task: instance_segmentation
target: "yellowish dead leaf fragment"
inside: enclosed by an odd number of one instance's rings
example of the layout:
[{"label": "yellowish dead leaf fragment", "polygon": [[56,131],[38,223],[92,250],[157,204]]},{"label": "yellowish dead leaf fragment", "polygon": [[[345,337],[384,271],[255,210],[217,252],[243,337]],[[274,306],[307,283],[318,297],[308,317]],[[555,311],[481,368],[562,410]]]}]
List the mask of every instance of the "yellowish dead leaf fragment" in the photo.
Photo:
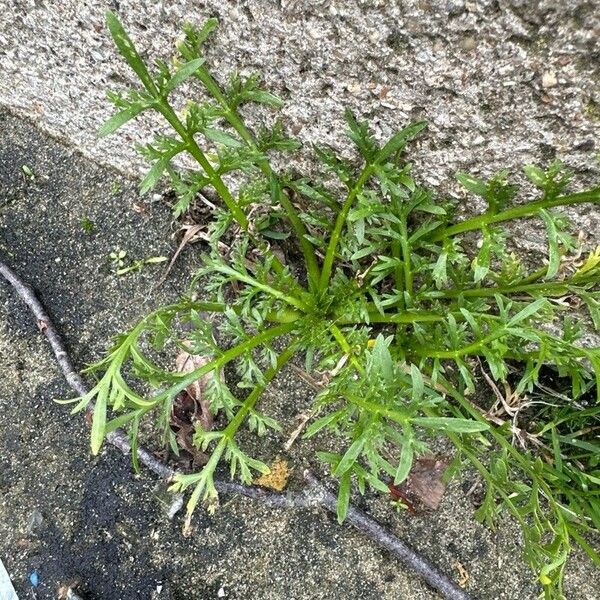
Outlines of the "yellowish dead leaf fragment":
[{"label": "yellowish dead leaf fragment", "polygon": [[465,588],[469,585],[470,578],[469,574],[465,567],[460,562],[456,560],[453,565],[457,570],[459,575],[459,579],[458,584],[461,588]]},{"label": "yellowish dead leaf fragment", "polygon": [[287,485],[291,472],[287,461],[280,459],[276,459],[270,466],[270,473],[261,475],[262,476],[252,482],[253,484],[268,488],[277,491],[283,491]]}]

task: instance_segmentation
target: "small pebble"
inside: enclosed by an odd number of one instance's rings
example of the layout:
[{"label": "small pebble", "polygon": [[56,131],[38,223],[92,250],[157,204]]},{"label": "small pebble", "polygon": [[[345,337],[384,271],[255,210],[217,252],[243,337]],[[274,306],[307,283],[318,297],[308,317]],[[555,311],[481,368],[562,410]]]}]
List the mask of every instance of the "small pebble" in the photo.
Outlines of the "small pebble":
[{"label": "small pebble", "polygon": [[354,95],[358,95],[361,91],[361,85],[358,83],[352,83],[347,86],[347,90],[352,94]]},{"label": "small pebble", "polygon": [[542,79],[542,86],[547,89],[548,88],[554,87],[558,84],[557,78],[555,72],[551,71],[548,71],[543,74]]},{"label": "small pebble", "polygon": [[30,535],[34,534],[41,526],[43,523],[43,516],[39,510],[34,509],[30,515],[27,527],[27,533]]},{"label": "small pebble", "polygon": [[466,51],[470,51],[474,49],[477,45],[476,39],[474,37],[470,36],[465,38],[461,41],[461,44],[462,48]]},{"label": "small pebble", "polygon": [[595,148],[595,143],[594,139],[590,138],[578,144],[573,147],[573,150],[583,152],[590,152],[594,150]]}]

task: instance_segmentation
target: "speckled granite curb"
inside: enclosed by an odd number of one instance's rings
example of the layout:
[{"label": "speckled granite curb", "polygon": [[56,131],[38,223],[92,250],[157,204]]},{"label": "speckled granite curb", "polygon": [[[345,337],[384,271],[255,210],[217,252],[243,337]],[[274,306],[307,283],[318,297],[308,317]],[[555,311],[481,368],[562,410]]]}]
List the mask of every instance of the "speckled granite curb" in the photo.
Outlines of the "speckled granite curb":
[{"label": "speckled granite curb", "polygon": [[209,61],[220,75],[235,69],[261,71],[270,89],[285,97],[284,121],[308,147],[314,141],[343,144],[341,112],[345,105],[370,118],[377,134],[383,137],[412,118],[428,118],[430,131],[414,153],[418,171],[430,184],[447,183],[458,168],[485,172],[560,156],[580,172],[597,169],[594,158],[600,131],[600,13],[595,2],[542,0],[407,0],[403,1],[269,0],[225,1],[219,0],[1,0],[0,5],[0,104],[34,117],[38,126],[59,135],[93,158],[127,170],[140,168],[131,143],[148,138],[160,125],[146,117],[139,128],[128,127],[120,137],[99,141],[93,134],[110,112],[104,91],[132,83],[132,75],[118,58],[104,26],[103,13],[108,9],[117,10],[146,57],[169,56],[184,20],[200,23],[208,16],[218,16],[222,24],[209,49]]}]

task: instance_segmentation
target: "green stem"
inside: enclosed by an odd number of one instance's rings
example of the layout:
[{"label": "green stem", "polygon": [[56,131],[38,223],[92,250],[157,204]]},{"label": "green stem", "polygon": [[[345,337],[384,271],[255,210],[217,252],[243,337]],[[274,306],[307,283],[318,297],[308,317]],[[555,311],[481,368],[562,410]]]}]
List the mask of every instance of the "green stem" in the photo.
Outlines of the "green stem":
[{"label": "green stem", "polygon": [[540,210],[554,207],[580,203],[600,203],[600,186],[591,190],[548,199],[544,199],[527,203],[522,205],[516,206],[496,214],[490,214],[486,213],[475,217],[433,233],[428,239],[429,242],[435,242],[451,236],[482,228],[487,225],[523,217],[529,217],[533,216]]},{"label": "green stem", "polygon": [[[394,270],[394,278],[396,290],[399,292],[399,298],[398,305],[401,310],[404,310],[404,298],[403,293],[405,288],[404,277],[404,270],[402,265],[397,265]],[[399,261],[402,260],[401,247],[400,241],[394,238],[391,243],[391,256]]]},{"label": "green stem", "polygon": [[448,298],[452,298],[460,296],[469,297],[484,297],[493,296],[497,294],[505,295],[517,293],[527,293],[542,292],[546,295],[562,295],[568,292],[572,283],[568,281],[557,282],[545,282],[511,286],[497,287],[488,287],[464,289],[453,289],[436,291],[424,294],[425,297],[433,297],[437,298],[441,297]]},{"label": "green stem", "polygon": [[[242,307],[236,306],[229,306],[223,303],[190,301],[189,303],[175,304],[170,307],[161,308],[147,316],[144,322],[156,315],[172,308],[180,312],[184,310],[191,309],[202,312],[223,313],[230,307],[238,316],[242,311]],[[302,317],[302,313],[289,309],[283,308],[276,311],[269,311],[266,316],[267,321],[275,323],[293,323]]]},{"label": "green stem", "polygon": [[[399,311],[394,314],[381,313],[376,310],[368,311],[369,323],[408,324],[418,322],[433,322],[444,321],[446,317],[438,314],[421,311]],[[335,322],[341,325],[364,325],[367,321],[345,317],[342,315],[335,315]]]},{"label": "green stem", "polygon": [[535,271],[529,275],[518,282],[518,285],[522,285],[529,284],[533,283],[539,280],[540,278],[545,276],[548,270],[547,266],[544,267]]},{"label": "green stem", "polygon": [[442,350],[442,351],[425,348],[416,347],[410,350],[419,355],[434,358],[441,358],[456,359],[469,354],[477,354],[480,349],[488,343],[505,335],[505,331],[501,330],[493,333],[473,343],[458,349],[452,350]]},{"label": "green stem", "polygon": [[87,372],[94,371],[104,365],[110,364],[115,362],[115,358],[122,363],[127,356],[132,345],[135,344],[149,323],[159,315],[172,314],[177,314],[187,310],[194,309],[198,311],[213,312],[220,313],[225,311],[226,307],[224,304],[211,302],[184,301],[161,307],[149,313],[143,318],[124,336],[124,340],[119,346],[117,350],[110,353],[100,360],[92,365],[88,366],[83,372]]},{"label": "green stem", "polygon": [[288,304],[306,313],[310,311],[310,307],[301,300],[278,290],[270,286],[257,281],[253,278],[238,272],[238,271],[225,265],[216,265],[214,270],[230,276],[239,281],[243,282],[287,303]]},{"label": "green stem", "polygon": [[197,161],[205,172],[215,190],[231,212],[234,218],[244,231],[248,231],[249,225],[248,219],[236,200],[233,197],[225,184],[193,137],[188,131],[175,112],[165,99],[160,99],[156,105],[158,110],[165,118],[186,144],[189,152]]},{"label": "green stem", "polygon": [[[299,241],[306,262],[309,282],[313,288],[319,280],[319,268],[313,246],[306,238],[307,232],[303,223],[289,198],[281,188],[279,177],[274,172],[267,159],[258,161],[258,166],[271,182],[273,198],[283,206]],[[219,104],[223,110],[224,117],[251,149],[258,151],[257,143],[255,137],[242,120],[236,110],[232,110],[218,83],[212,76],[204,64],[196,73],[197,77]]]},{"label": "green stem", "polygon": [[285,191],[281,189],[281,185],[278,177],[272,172],[271,179],[271,183],[273,197],[283,206],[294,229],[302,250],[305,259],[309,283],[309,287],[314,290],[318,284],[320,276],[320,272],[314,248],[312,244],[306,237],[308,233],[302,221]]},{"label": "green stem", "polygon": [[407,225],[406,217],[404,215],[401,220],[400,227],[402,258],[404,273],[404,283],[406,292],[411,296],[413,295],[413,278],[411,262],[411,252],[409,247]]},{"label": "green stem", "polygon": [[245,400],[233,418],[226,427],[223,432],[225,438],[232,440],[249,411],[253,408],[257,400],[277,374],[289,361],[296,354],[297,350],[296,344],[290,344],[278,357],[275,365],[264,372],[263,381],[255,386]]},{"label": "green stem", "polygon": [[283,367],[293,357],[296,352],[296,347],[293,343],[285,349],[278,357],[275,365],[267,370],[264,374],[263,381],[255,386],[246,398],[241,406],[223,431],[223,435],[212,452],[208,463],[204,466],[203,470],[194,477],[186,476],[186,486],[198,482],[188,501],[187,508],[188,516],[193,512],[201,496],[202,492],[206,492],[206,487],[203,483],[203,473],[205,470],[214,471],[228,445],[233,439],[236,433],[248,414],[264,391],[269,384]]},{"label": "green stem", "polygon": [[369,178],[375,165],[370,164],[366,164],[355,183],[350,190],[340,212],[338,213],[329,244],[326,253],[321,272],[319,283],[319,290],[322,294],[327,288],[331,274],[334,259],[336,251],[341,235],[342,230],[353,202],[358,194],[362,189]]},{"label": "green stem", "polygon": [[[423,310],[413,309],[405,311],[398,311],[394,313],[385,312],[381,314],[372,303],[367,303],[369,321],[347,317],[342,313],[334,311],[334,319],[337,324],[344,325],[364,325],[373,323],[382,324],[407,324],[419,322],[444,322],[450,314],[458,320],[464,320],[464,316],[462,312],[458,310],[449,310],[456,305],[447,306],[448,310],[443,314],[436,313]],[[472,312],[473,316],[482,319],[497,321],[500,317],[494,314],[477,312]]]},{"label": "green stem", "polygon": [[408,426],[411,420],[410,415],[400,410],[396,410],[390,409],[380,404],[363,399],[365,398],[360,398],[352,394],[345,392],[344,397],[352,403],[372,413],[382,415],[404,426]]}]

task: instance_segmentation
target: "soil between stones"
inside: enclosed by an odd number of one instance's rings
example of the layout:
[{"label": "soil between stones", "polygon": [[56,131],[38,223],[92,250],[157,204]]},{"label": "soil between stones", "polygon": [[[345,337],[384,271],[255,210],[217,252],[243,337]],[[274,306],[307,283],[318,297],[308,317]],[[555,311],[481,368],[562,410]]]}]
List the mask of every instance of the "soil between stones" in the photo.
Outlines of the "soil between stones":
[{"label": "soil between stones", "polygon": [[[212,516],[198,509],[192,538],[182,537],[180,517],[168,522],[155,490],[157,480],[146,471],[134,476],[128,459],[109,447],[94,459],[88,451],[88,433],[80,416],[70,416],[68,409],[51,401],[71,395],[46,344],[18,298],[3,283],[0,292],[0,555],[21,598],[55,599],[59,585],[77,579],[86,600],[181,599],[197,598],[332,599],[340,598],[429,600],[438,597],[392,557],[349,527],[339,527],[331,516],[318,511],[275,511],[243,499],[222,498],[222,507]],[[117,246],[136,258],[172,253],[169,210],[159,201],[141,203],[135,184],[82,158],[79,154],[38,132],[32,124],[0,111],[0,253],[35,288],[62,334],[78,367],[96,359],[113,336],[157,304],[171,300],[183,291],[201,249],[189,247],[160,291],[151,290],[161,268],[146,267],[141,273],[121,278],[114,276],[106,256]],[[471,483],[454,481],[439,511],[419,518],[395,513],[381,496],[356,500],[363,507],[456,579],[458,561],[471,573],[470,593],[482,600],[536,598],[537,588],[521,559],[517,529],[508,521],[494,534],[473,521],[473,506],[463,492]],[[311,394],[290,374],[283,374],[265,400],[266,408],[292,430],[294,416],[307,406]],[[577,600],[597,598],[594,567],[578,553],[571,562],[567,598]],[[307,463],[320,472],[313,458],[315,446],[297,444],[288,458],[298,474]],[[280,454],[281,440],[273,437],[254,445],[256,454],[267,461]],[[37,569],[41,583],[33,590],[28,578]],[[90,234],[80,223],[85,217],[95,224]],[[33,180],[23,175],[23,164],[35,173]]]}]

